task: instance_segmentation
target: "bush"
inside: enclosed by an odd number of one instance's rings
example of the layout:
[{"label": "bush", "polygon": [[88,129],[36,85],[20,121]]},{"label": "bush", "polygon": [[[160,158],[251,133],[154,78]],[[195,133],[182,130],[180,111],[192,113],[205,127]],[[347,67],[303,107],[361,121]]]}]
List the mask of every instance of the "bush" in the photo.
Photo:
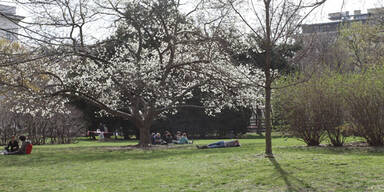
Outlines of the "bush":
[{"label": "bush", "polygon": [[384,70],[381,68],[372,69],[360,74],[350,77],[346,83],[346,89],[345,98],[349,113],[350,120],[354,125],[354,132],[359,136],[364,137],[369,145],[374,146],[384,146],[384,74]]},{"label": "bush", "polygon": [[[329,76],[317,76],[306,82],[298,85],[289,87],[277,93],[277,98],[280,103],[284,120],[288,125],[285,130],[285,131],[302,140],[309,146],[317,146],[328,136],[333,146],[342,146],[345,141],[345,135],[341,127],[344,123],[345,114],[344,114],[342,98],[337,88],[339,82],[337,78],[333,78]],[[289,78],[279,83],[287,85],[292,84],[297,81]]]},{"label": "bush", "polygon": [[320,75],[313,77],[308,81],[297,86],[288,86],[287,85],[296,83],[298,78],[287,78],[277,83],[288,87],[284,89],[280,90],[275,93],[275,99],[280,106],[274,109],[281,109],[280,113],[284,120],[288,125],[285,131],[301,139],[310,146],[317,145],[327,136],[333,146],[342,146],[347,136],[351,134],[365,138],[368,144],[372,146],[384,146],[384,67],[376,67],[357,73],[342,74],[330,73]]},{"label": "bush", "polygon": [[62,113],[53,113],[51,117],[44,117],[39,113],[33,116],[29,114],[16,113],[9,110],[8,106],[4,105],[0,113],[0,145],[5,144],[9,141],[10,137],[16,135],[16,136],[23,135],[27,136],[27,139],[31,141],[33,145],[34,144],[46,144],[47,142],[53,144],[65,144],[72,143],[76,138],[84,133],[86,124],[83,118],[83,114],[79,110],[74,107],[68,105],[67,108],[72,112],[68,114]]}]

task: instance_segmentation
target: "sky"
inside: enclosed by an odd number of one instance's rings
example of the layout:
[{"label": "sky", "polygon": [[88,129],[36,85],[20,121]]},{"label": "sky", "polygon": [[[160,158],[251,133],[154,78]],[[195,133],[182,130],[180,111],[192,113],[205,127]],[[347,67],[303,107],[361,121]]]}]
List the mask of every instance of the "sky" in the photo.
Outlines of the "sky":
[{"label": "sky", "polygon": [[[327,14],[330,13],[344,11],[348,11],[351,13],[355,10],[362,10],[362,13],[365,13],[367,9],[375,7],[384,7],[384,1],[382,0],[326,0],[328,1],[313,14],[317,17],[314,19],[314,20],[318,20],[317,18],[320,17],[324,17],[323,19],[327,20]],[[24,16],[27,15],[26,11],[21,9],[17,9],[18,13],[19,14]],[[12,0],[0,0],[0,4],[11,4]]]},{"label": "sky", "polygon": [[384,3],[381,3],[380,2],[380,0],[345,0],[343,4],[343,0],[328,0],[328,1],[324,7],[324,10],[331,12],[336,12],[341,11],[339,10],[346,11],[361,10],[365,13],[367,9],[375,7],[380,7],[380,4],[381,4],[381,6],[384,6]]},{"label": "sky", "polygon": [[[328,13],[340,12],[349,11],[350,15],[355,10],[361,10],[362,13],[366,13],[368,8],[380,7],[384,7],[384,0],[327,0],[326,3],[314,11],[308,18],[304,23],[316,23],[329,22],[328,17]],[[107,25],[103,25],[104,27],[99,26],[97,29],[92,29],[89,31],[98,31],[97,35],[98,34],[109,34],[111,29]],[[17,14],[22,16],[26,16],[26,20],[28,20],[28,12],[22,8],[18,7],[17,10]],[[0,4],[11,5],[15,5],[9,2],[13,0],[0,0]],[[193,2],[196,0],[184,0]],[[94,39],[99,39],[100,37],[98,36]],[[314,0],[307,0],[310,1],[316,1]],[[101,33],[104,29],[105,32]]]}]

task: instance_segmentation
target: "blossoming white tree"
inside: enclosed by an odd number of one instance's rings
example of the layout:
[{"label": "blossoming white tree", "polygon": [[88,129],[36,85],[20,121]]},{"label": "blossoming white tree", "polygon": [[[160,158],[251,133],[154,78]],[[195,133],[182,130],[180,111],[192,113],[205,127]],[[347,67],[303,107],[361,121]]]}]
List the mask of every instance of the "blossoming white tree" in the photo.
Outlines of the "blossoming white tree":
[{"label": "blossoming white tree", "polygon": [[[39,59],[40,62],[34,62],[33,69],[29,74],[34,74],[30,77],[43,76],[45,83],[34,83],[38,88],[32,92],[34,97],[41,94],[50,98],[55,97],[77,96],[97,106],[107,115],[117,116],[132,121],[140,131],[140,146],[145,147],[150,143],[150,129],[152,122],[164,112],[173,112],[182,107],[204,107],[209,112],[220,110],[223,106],[248,105],[261,100],[259,87],[254,86],[254,82],[262,78],[262,72],[245,66],[236,66],[231,62],[231,58],[222,50],[220,44],[207,33],[203,32],[192,23],[187,14],[181,14],[178,1],[156,0],[146,0],[142,1],[132,1],[124,4],[124,10],[114,3],[109,8],[101,7],[119,15],[118,23],[119,27],[116,34],[119,38],[113,37],[105,41],[94,44],[86,45],[84,33],[77,33],[80,37],[75,39],[70,32],[73,46],[63,43],[59,45],[46,44],[50,48],[35,54],[37,59],[39,54],[45,55],[44,59]],[[203,102],[205,106],[194,106],[188,105],[184,102],[191,97],[193,89],[200,89],[209,95]],[[55,102],[47,102],[46,108],[58,108]],[[41,81],[42,77],[31,81]],[[25,111],[25,107],[17,107]]]}]

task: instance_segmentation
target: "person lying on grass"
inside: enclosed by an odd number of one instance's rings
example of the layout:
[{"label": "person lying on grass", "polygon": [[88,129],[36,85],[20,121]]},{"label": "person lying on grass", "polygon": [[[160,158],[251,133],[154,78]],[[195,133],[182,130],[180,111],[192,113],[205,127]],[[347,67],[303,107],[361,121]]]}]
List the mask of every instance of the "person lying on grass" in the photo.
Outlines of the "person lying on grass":
[{"label": "person lying on grass", "polygon": [[196,147],[199,149],[216,148],[234,147],[239,147],[240,145],[239,141],[236,139],[237,140],[227,141],[220,141],[206,145],[201,146],[197,145]]},{"label": "person lying on grass", "polygon": [[12,152],[4,152],[4,155],[13,155],[22,154],[26,154],[26,147],[27,147],[29,143],[30,142],[26,141],[26,137],[24,136],[20,136],[19,139],[22,143],[21,147],[16,151]]},{"label": "person lying on grass", "polygon": [[4,149],[7,151],[5,152],[13,152],[18,151],[19,147],[18,142],[15,137],[16,136],[12,136],[11,138],[11,142],[10,140],[8,144]]}]

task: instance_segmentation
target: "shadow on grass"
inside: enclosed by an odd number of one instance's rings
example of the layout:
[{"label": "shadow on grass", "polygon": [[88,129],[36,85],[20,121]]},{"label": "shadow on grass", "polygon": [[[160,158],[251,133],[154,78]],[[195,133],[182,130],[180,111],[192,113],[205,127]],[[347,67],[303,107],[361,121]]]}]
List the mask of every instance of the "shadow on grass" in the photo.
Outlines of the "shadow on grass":
[{"label": "shadow on grass", "polygon": [[[106,138],[101,141],[103,142],[107,142],[107,143],[109,142],[114,143],[129,142],[129,141],[134,142],[138,140],[128,140],[120,138],[117,138],[117,139],[113,137],[109,137],[111,138]],[[93,139],[89,137],[80,137],[76,139],[76,141],[80,141],[95,142],[100,142],[100,139],[99,138],[95,139]]]},{"label": "shadow on grass", "polygon": [[[265,135],[259,135],[253,134],[251,135],[246,135],[241,137],[241,139],[265,139]],[[282,139],[287,138],[294,138],[291,136],[287,136],[275,135],[270,137],[273,139],[279,139],[284,138]]]},{"label": "shadow on grass", "polygon": [[343,147],[323,146],[315,146],[317,147],[311,146],[291,146],[287,147],[280,147],[276,149],[286,152],[302,152],[318,154],[323,154],[328,155],[326,154],[335,155],[357,155],[378,156],[383,156],[384,154],[384,147]]},{"label": "shadow on grass", "polygon": [[298,192],[307,191],[316,192],[317,190],[308,184],[298,178],[293,176],[283,169],[280,165],[276,160],[275,158],[269,158],[270,161],[273,165],[275,169],[280,176],[284,181],[287,187],[287,191],[290,192]]},{"label": "shadow on grass", "polygon": [[203,150],[196,149],[195,145],[184,148],[180,148],[153,150],[132,149],[124,150],[108,150],[100,148],[92,148],[88,147],[79,149],[80,148],[72,148],[49,150],[44,150],[27,155],[19,156],[3,156],[6,160],[2,162],[2,158],[0,157],[1,166],[31,167],[35,167],[59,164],[82,163],[86,163],[94,161],[105,161],[106,163],[110,162],[128,160],[152,160],[175,157],[175,156],[181,159],[190,159],[196,155],[215,155],[248,152],[251,150],[255,150],[254,144],[246,144],[241,147],[235,148],[207,149]]}]

